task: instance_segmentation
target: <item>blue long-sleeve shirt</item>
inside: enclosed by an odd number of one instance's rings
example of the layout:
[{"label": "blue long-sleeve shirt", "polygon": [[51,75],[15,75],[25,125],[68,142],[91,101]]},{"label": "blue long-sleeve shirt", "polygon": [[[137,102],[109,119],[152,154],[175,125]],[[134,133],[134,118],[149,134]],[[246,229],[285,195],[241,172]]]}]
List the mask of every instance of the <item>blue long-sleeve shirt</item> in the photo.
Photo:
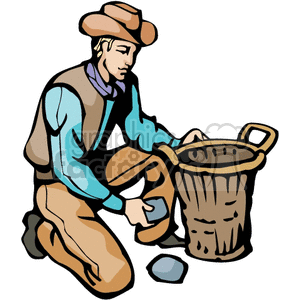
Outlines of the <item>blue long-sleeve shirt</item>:
[{"label": "blue long-sleeve shirt", "polygon": [[[51,151],[53,162],[54,173],[66,186],[79,195],[92,199],[101,200],[104,207],[117,213],[122,213],[124,208],[124,204],[120,197],[112,194],[109,189],[99,182],[89,167],[81,163],[79,160],[84,154],[82,150],[74,139],[74,133],[79,142],[81,140],[82,134],[82,129],[83,115],[80,101],[76,95],[64,87],[54,87],[48,91],[45,97],[45,108],[46,118],[48,123],[52,129],[51,140]],[[125,119],[125,132],[131,141],[137,141],[140,148],[146,151],[151,151],[153,144],[163,142],[175,147],[180,143],[180,140],[175,138],[159,127],[151,120],[141,116],[141,110],[139,104],[139,95],[136,87],[132,84],[132,109]],[[115,101],[110,100],[106,100],[104,116],[97,139],[94,145],[94,149],[96,149],[102,137]]]}]

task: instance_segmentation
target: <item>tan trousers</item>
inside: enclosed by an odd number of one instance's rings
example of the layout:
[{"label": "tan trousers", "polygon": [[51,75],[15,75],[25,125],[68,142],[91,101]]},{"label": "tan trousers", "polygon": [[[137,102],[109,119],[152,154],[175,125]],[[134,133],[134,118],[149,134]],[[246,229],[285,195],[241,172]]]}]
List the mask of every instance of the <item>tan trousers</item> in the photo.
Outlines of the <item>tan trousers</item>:
[{"label": "tan trousers", "polygon": [[[62,183],[54,183],[40,186],[36,195],[36,203],[45,220],[38,228],[37,235],[41,244],[52,260],[72,272],[81,283],[94,295],[105,298],[115,296],[133,287],[134,276],[132,264],[126,251],[113,233],[98,215],[89,206],[85,201],[72,195]],[[167,168],[159,157],[143,153],[126,147],[110,160],[120,162],[121,157],[127,157],[128,166],[117,170],[108,164],[107,168],[111,174],[107,177],[113,186],[123,185],[142,172],[147,178],[149,191],[143,191],[144,199],[160,196],[165,197],[170,213],[173,206],[174,190]],[[170,217],[148,229],[140,228],[136,233],[136,239],[143,243],[151,243],[166,234],[170,223]],[[132,156],[131,162],[128,156]]]},{"label": "tan trousers", "polygon": [[84,201],[77,198],[70,194],[65,186],[59,182],[54,184],[41,186],[37,192],[37,204],[46,221],[41,224],[37,231],[38,239],[45,250],[54,261],[70,270],[88,289],[98,296],[103,297],[102,293],[109,294],[117,293],[129,288],[133,285],[133,269],[128,256],[121,244],[101,219],[96,215]]}]

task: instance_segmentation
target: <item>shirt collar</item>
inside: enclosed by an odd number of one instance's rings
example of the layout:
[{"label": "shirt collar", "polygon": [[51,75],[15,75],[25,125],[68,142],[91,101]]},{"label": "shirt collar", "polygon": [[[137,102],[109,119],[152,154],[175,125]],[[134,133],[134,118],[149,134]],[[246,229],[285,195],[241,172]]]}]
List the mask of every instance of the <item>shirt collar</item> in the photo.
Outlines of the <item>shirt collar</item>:
[{"label": "shirt collar", "polygon": [[110,84],[106,84],[101,77],[96,67],[90,62],[87,66],[86,71],[88,77],[90,81],[95,88],[102,96],[107,98],[109,95],[112,99],[110,100],[115,100],[113,99],[117,97],[118,93],[122,91],[124,94],[125,90],[125,86],[124,82],[118,81],[115,82],[114,87]]}]

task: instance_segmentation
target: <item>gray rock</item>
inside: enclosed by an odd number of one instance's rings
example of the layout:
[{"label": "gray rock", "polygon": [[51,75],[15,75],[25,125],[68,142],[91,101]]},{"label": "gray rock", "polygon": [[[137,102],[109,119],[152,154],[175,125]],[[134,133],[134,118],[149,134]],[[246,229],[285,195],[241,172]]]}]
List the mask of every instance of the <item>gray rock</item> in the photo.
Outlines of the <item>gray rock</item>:
[{"label": "gray rock", "polygon": [[188,264],[182,260],[178,257],[172,255],[162,254],[152,260],[147,267],[148,272],[151,277],[155,280],[159,282],[176,283],[182,283],[187,272],[188,268]]},{"label": "gray rock", "polygon": [[166,204],[164,199],[163,198],[159,198],[159,199],[150,199],[143,201],[147,204],[154,207],[155,208],[151,211],[145,211],[145,212],[148,222],[158,221],[159,220],[160,221],[165,218],[168,214],[168,212]]}]

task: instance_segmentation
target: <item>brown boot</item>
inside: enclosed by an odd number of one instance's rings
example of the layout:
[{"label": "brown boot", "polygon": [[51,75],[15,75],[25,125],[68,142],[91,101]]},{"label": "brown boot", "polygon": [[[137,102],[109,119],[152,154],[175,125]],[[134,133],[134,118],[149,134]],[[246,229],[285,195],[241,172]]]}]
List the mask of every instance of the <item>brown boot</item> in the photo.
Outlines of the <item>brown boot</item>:
[{"label": "brown boot", "polygon": [[31,211],[30,211],[25,214],[25,215],[23,219],[23,223],[26,227],[25,231],[22,237],[22,241],[29,256],[35,259],[42,259],[47,256],[47,255],[37,238],[37,229],[42,222],[42,219],[38,215]]}]

